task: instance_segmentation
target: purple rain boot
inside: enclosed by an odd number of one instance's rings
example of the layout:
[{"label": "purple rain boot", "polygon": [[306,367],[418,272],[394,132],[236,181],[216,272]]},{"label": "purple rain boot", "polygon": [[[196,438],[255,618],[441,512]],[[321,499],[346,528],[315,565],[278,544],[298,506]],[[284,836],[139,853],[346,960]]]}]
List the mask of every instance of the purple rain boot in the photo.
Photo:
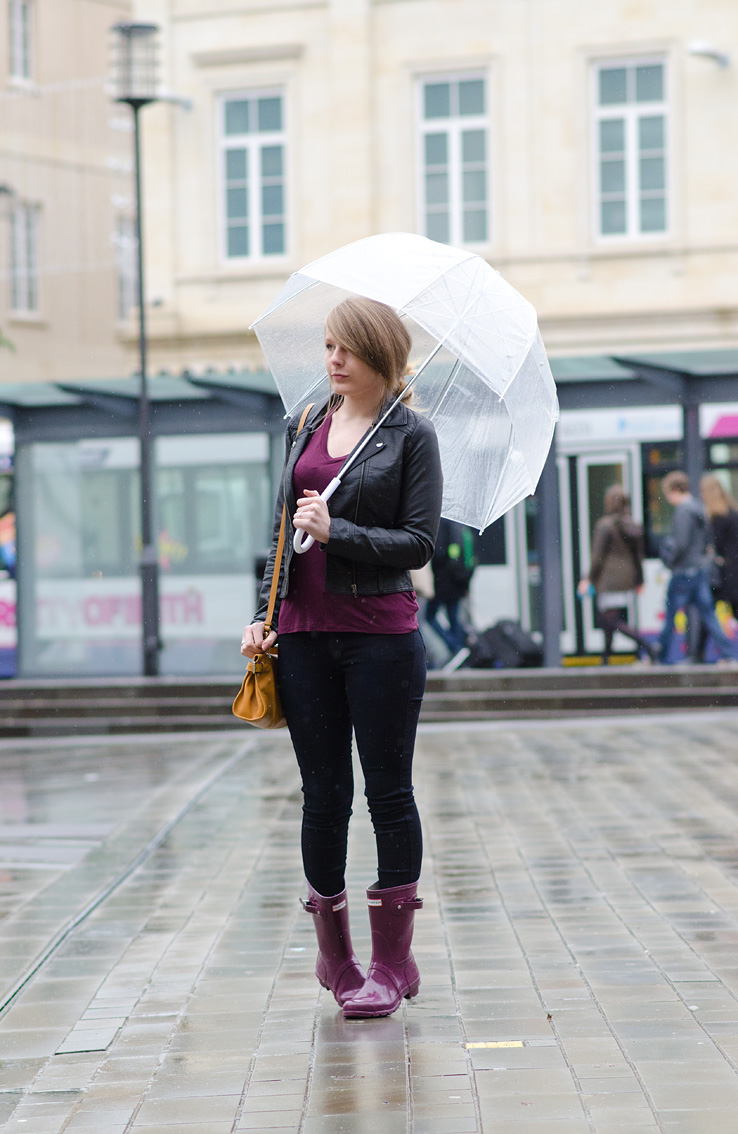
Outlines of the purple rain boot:
[{"label": "purple rain boot", "polygon": [[308,902],[301,900],[304,909],[315,917],[315,926],[319,949],[315,974],[321,985],[332,992],[339,1006],[362,987],[366,979],[366,974],[353,951],[350,934],[346,890],[332,897],[323,897],[308,883]]},{"label": "purple rain boot", "polygon": [[365,1018],[389,1015],[397,1009],[403,998],[411,998],[417,995],[420,983],[419,972],[410,948],[413,935],[415,909],[422,908],[423,900],[417,897],[418,882],[382,890],[376,884],[367,890],[367,894],[372,942],[372,958],[366,981],[361,989],[343,1004],[344,1016]]}]

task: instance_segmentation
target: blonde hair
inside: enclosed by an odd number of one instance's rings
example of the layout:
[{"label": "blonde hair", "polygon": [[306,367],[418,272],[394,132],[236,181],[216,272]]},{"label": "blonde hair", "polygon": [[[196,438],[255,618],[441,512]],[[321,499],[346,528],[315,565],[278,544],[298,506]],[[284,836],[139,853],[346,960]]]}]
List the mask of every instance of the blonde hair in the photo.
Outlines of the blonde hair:
[{"label": "blonde hair", "polygon": [[[392,308],[380,302],[356,296],[348,298],[331,310],[326,319],[326,332],[335,339],[337,343],[381,375],[386,387],[386,397],[395,398],[401,395],[406,385],[405,378],[408,371],[408,359],[412,345],[412,339],[404,323]],[[411,389],[402,401],[409,401],[413,395]]]},{"label": "blonde hair", "polygon": [[738,508],[738,504],[725,489],[718,477],[712,474],[705,474],[700,481],[700,493],[709,516],[728,514],[732,510]]}]

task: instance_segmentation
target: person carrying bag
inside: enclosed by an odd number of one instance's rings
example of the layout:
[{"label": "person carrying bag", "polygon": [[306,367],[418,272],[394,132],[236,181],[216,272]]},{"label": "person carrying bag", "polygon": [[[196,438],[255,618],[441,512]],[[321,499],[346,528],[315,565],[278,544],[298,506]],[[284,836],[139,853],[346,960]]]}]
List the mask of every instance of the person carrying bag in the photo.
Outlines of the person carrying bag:
[{"label": "person carrying bag", "polygon": [[[277,649],[271,649],[257,654],[250,658],[241,687],[233,703],[232,710],[234,715],[258,727],[272,729],[285,727],[287,723],[283,713],[276,677]],[[265,638],[270,634],[274,621],[274,613],[285,539],[286,508],[283,504],[271,581],[267,611],[263,631]],[[298,435],[314,403],[305,407],[297,429]]]},{"label": "person carrying bag", "polygon": [[597,624],[604,632],[603,662],[608,665],[611,656],[613,636],[618,632],[635,642],[646,659],[652,662],[658,659],[658,648],[627,622],[629,598],[644,584],[642,566],[644,555],[642,526],[633,520],[630,514],[630,499],[620,485],[613,485],[606,491],[604,499],[605,514],[596,523],[593,534],[589,575],[579,581],[578,590],[579,597],[585,597],[592,586],[596,595]]},{"label": "person carrying bag", "polygon": [[[411,342],[407,329],[391,307],[355,296],[331,310],[326,322],[325,363],[332,390],[331,398],[310,410],[299,436],[295,418],[288,424],[285,465],[275,513],[274,535],[258,610],[243,634],[241,652],[250,659],[262,657],[279,640],[278,691],[303,781],[302,854],[309,896],[303,907],[313,916],[319,948],[315,976],[331,992],[347,1017],[386,1016],[419,990],[420,977],[411,949],[415,911],[423,905],[417,893],[422,857],[422,834],[412,783],[414,741],[425,684],[426,660],[410,573],[423,567],[432,556],[440,519],[442,476],[436,433],[429,421],[401,400],[361,449],[361,442],[404,388]],[[377,847],[378,878],[366,891],[372,935],[372,956],[367,972],[358,961],[351,944],[345,878],[348,832],[353,800],[352,731],[355,735]],[[283,505],[287,519],[284,552],[278,563],[279,532]],[[269,617],[268,593],[278,578],[272,623]],[[330,504],[321,495],[338,479]],[[305,533],[315,541],[303,554]]]}]

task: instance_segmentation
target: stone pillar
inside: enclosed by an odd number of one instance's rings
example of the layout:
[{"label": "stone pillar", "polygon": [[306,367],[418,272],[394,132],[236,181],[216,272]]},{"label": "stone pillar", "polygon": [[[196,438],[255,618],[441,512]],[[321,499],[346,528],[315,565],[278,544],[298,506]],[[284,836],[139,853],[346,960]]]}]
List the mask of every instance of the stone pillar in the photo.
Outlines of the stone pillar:
[{"label": "stone pillar", "polygon": [[373,191],[374,163],[373,148],[371,11],[369,0],[330,0],[330,49],[329,56],[331,96],[330,142],[327,153],[326,184],[332,203],[334,247],[373,234]]},{"label": "stone pillar", "polygon": [[543,636],[544,667],[557,667],[561,665],[560,636],[563,625],[563,583],[561,553],[559,486],[556,445],[556,433],[554,437],[538,486],[539,508],[538,539],[541,574],[541,628]]}]

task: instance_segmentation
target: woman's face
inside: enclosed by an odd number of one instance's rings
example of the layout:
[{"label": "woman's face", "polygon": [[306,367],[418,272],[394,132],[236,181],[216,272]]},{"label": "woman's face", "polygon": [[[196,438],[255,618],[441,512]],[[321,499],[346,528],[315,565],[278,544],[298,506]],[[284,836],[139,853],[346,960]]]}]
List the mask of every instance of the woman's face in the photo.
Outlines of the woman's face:
[{"label": "woman's face", "polygon": [[325,367],[335,393],[343,396],[373,403],[379,405],[384,398],[386,391],[386,385],[382,375],[338,343],[326,328],[325,343]]}]

